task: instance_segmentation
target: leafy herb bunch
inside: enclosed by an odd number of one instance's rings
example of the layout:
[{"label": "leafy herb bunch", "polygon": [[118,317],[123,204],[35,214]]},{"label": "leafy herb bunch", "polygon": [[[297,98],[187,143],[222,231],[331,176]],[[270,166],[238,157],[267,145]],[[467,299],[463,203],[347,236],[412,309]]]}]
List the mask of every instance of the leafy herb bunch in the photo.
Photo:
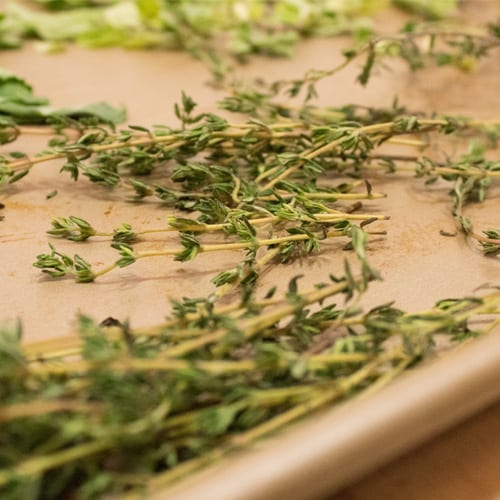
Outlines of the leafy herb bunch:
[{"label": "leafy herb bunch", "polygon": [[[260,300],[247,290],[238,301],[216,307],[210,299],[185,299],[173,303],[173,317],[158,327],[139,330],[111,319],[100,326],[87,317],[80,317],[78,327],[80,338],[73,336],[21,346],[19,327],[3,328],[1,337],[1,406],[0,490],[3,498],[63,498],[78,492],[79,498],[99,498],[104,494],[136,491],[144,493],[163,487],[238,448],[246,446],[317,409],[361,392],[381,387],[404,370],[432,354],[435,337],[443,335],[452,341],[465,340],[494,329],[499,319],[480,323],[481,327],[474,326],[474,318],[499,311],[500,297],[497,291],[481,297],[442,301],[432,310],[409,315],[386,304],[364,313],[356,307],[357,298],[367,287],[367,278],[355,278],[347,265],[344,277],[334,277],[309,291],[299,291],[297,278],[290,281],[286,295],[277,298],[272,289]],[[330,299],[340,295],[348,299],[344,307],[338,307]]]}]

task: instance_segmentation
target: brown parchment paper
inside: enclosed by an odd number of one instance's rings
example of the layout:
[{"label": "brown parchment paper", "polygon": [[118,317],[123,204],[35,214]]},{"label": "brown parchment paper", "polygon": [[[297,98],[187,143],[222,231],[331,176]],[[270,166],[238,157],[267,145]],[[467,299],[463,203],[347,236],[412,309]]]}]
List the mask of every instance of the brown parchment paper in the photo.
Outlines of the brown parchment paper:
[{"label": "brown parchment paper", "polygon": [[[409,375],[382,392],[295,427],[277,441],[264,442],[256,452],[233,457],[221,468],[204,473],[191,485],[181,486],[171,498],[198,498],[205,491],[203,498],[293,498],[310,498],[338,486],[492,401],[500,392],[494,381],[500,376],[500,340],[492,336],[450,354],[434,364]],[[169,312],[169,298],[200,295],[213,290],[210,280],[216,272],[239,261],[240,254],[202,255],[187,265],[165,258],[146,260],[111,274],[92,284],[75,284],[72,280],[48,281],[32,265],[37,254],[48,250],[46,232],[53,216],[80,215],[107,231],[126,221],[137,227],[154,227],[165,222],[167,212],[158,203],[130,204],[111,191],[94,187],[84,180],[75,183],[59,173],[60,163],[36,166],[26,178],[0,192],[5,220],[0,223],[0,318],[22,318],[26,342],[68,334],[76,314],[81,311],[99,320],[109,316],[129,320],[134,327],[160,323]],[[422,181],[403,176],[373,176],[373,189],[387,193],[387,199],[364,203],[366,211],[389,213],[392,219],[376,226],[389,234],[371,241],[368,260],[383,274],[383,282],[373,284],[365,299],[366,307],[395,299],[396,306],[412,310],[427,308],[440,298],[470,294],[483,283],[500,281],[499,259],[488,259],[460,236],[447,238],[440,235],[439,230],[453,231],[447,185],[425,186]],[[116,50],[89,51],[71,46],[65,53],[47,57],[28,45],[23,51],[0,52],[0,65],[32,81],[38,94],[50,97],[54,106],[74,105],[101,100],[128,107],[130,124],[149,125],[174,121],[173,106],[183,89],[199,103],[199,111],[215,111],[215,100],[223,95],[204,84],[210,77],[203,65],[185,54],[169,52],[127,52]],[[462,114],[486,119],[500,117],[500,65],[495,55],[479,64],[474,74],[463,74],[452,68],[428,69],[411,75],[400,63],[391,64],[392,70],[375,77],[365,90],[353,82],[359,69],[356,65],[319,85],[320,104],[341,105],[350,102],[388,107],[395,96],[411,109]],[[347,44],[345,40],[312,40],[300,45],[293,60],[256,59],[238,70],[243,77],[263,76],[270,80],[301,75],[306,69],[330,67],[341,60],[340,51]],[[270,271],[262,279],[262,287],[286,284],[289,277],[303,272],[302,286],[307,287],[324,279],[325,273],[341,273],[343,256],[340,243],[331,243],[314,259]],[[500,222],[500,192],[496,186],[485,203],[467,208],[478,229],[498,226]],[[83,244],[55,241],[61,251],[80,254],[93,263],[108,263],[115,255],[106,242]],[[34,154],[43,148],[45,139],[32,137],[0,148],[2,152],[20,150]],[[158,239],[149,248],[160,248],[169,243],[168,238]],[[59,193],[53,199],[45,199],[54,188]],[[401,20],[394,16],[389,22],[396,24]],[[464,145],[454,144],[457,151]]]}]

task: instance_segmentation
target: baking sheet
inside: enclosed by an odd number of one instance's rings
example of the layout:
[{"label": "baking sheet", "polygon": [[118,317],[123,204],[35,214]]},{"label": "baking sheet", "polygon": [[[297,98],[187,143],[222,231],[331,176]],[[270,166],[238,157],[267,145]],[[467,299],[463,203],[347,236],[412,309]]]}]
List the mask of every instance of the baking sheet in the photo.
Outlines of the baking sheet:
[{"label": "baking sheet", "polygon": [[[212,471],[205,471],[186,486],[177,486],[175,498],[200,498],[197,494],[205,491],[203,498],[282,498],[292,491],[295,498],[309,498],[338,486],[499,397],[498,388],[500,341],[492,336],[464,348],[398,381],[379,394],[356,401],[296,426],[277,440],[263,442],[256,452],[244,453]],[[52,216],[79,215],[107,230],[127,221],[142,228],[157,226],[165,221],[166,211],[154,202],[139,206],[124,202],[111,191],[90,188],[85,180],[75,183],[59,173],[59,163],[36,166],[27,178],[0,193],[6,218],[0,224],[0,257],[2,261],[0,292],[0,318],[23,318],[26,342],[67,334],[78,310],[99,320],[111,315],[139,327],[160,323],[168,313],[170,297],[197,296],[213,289],[209,279],[218,271],[237,262],[241,254],[230,252],[215,256],[200,255],[195,261],[184,265],[169,259],[149,260],[115,272],[92,284],[75,284],[72,280],[48,281],[32,265],[36,254],[48,251],[46,232]],[[374,190],[387,192],[389,198],[365,203],[366,211],[389,213],[392,220],[377,227],[388,230],[388,236],[372,241],[368,257],[373,266],[381,271],[385,281],[373,284],[365,299],[366,307],[396,299],[396,306],[413,311],[430,307],[439,298],[469,294],[482,283],[500,280],[499,259],[487,259],[461,237],[443,238],[438,231],[453,229],[446,186],[425,187],[422,181],[396,177],[374,177]],[[48,96],[56,107],[100,100],[128,106],[129,123],[147,125],[173,122],[173,105],[184,90],[198,102],[200,111],[215,111],[215,100],[223,95],[204,84],[210,77],[202,64],[179,52],[126,52],[119,50],[88,51],[74,47],[62,54],[47,57],[28,46],[21,51],[0,53],[0,64],[33,82],[37,94]],[[353,82],[359,69],[355,66],[319,85],[320,104],[336,106],[351,102],[369,105],[390,105],[395,95],[411,109],[470,115],[486,119],[500,116],[500,69],[496,58],[481,62],[475,75],[460,74],[450,67],[411,74],[400,64],[392,64],[392,71],[376,77],[365,90]],[[298,76],[308,69],[330,67],[340,60],[340,49],[346,46],[346,40],[313,40],[300,45],[294,60],[257,59],[239,71],[245,77],[263,75],[275,79]],[[264,276],[261,287],[286,283],[288,277],[304,272],[303,288],[322,280],[325,272],[339,273],[342,267],[341,245],[331,244],[315,259],[272,271]],[[499,188],[494,189],[486,203],[467,208],[479,229],[499,225]],[[56,241],[59,250],[70,253],[78,252],[92,263],[109,261],[115,255],[105,242],[77,245],[71,242]],[[14,149],[35,153],[43,148],[44,139],[31,138],[18,144],[2,147],[3,152]],[[47,201],[46,195],[56,188],[58,195]],[[165,239],[153,245],[164,246]]]}]

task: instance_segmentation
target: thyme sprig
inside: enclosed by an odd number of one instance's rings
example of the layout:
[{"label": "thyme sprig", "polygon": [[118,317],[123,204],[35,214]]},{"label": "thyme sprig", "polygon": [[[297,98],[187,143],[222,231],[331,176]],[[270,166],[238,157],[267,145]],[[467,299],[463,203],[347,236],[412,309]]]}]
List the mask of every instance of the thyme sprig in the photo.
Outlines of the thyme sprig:
[{"label": "thyme sprig", "polygon": [[[423,156],[403,157],[372,153],[375,147],[401,134],[427,134],[432,131],[447,134],[463,131],[478,131],[479,135],[497,133],[493,122],[479,122],[456,117],[428,118],[409,116],[386,122],[363,125],[342,122],[329,126],[316,126],[309,130],[301,122],[271,124],[265,129],[263,125],[250,122],[236,127],[219,124],[212,147],[208,138],[201,146],[201,152],[208,148],[208,160],[182,158],[182,150],[191,140],[198,143],[200,126],[158,136],[139,131],[147,136],[138,139],[124,133],[122,142],[113,138],[111,143],[89,146],[81,143],[104,138],[102,133],[83,136],[77,144],[70,144],[64,153],[48,154],[49,159],[70,154],[91,155],[97,151],[106,152],[104,157],[98,155],[90,167],[79,158],[72,159],[62,167],[77,179],[81,171],[96,183],[115,185],[121,181],[120,166],[137,174],[151,174],[155,168],[165,168],[156,164],[159,158],[168,163],[165,147],[168,152],[177,151],[169,160],[177,163],[170,172],[167,168],[168,184],[150,184],[130,176],[126,182],[135,192],[135,200],[154,195],[168,206],[201,213],[196,220],[185,219],[183,231],[194,233],[216,231],[238,233],[237,224],[246,232],[246,225],[255,226],[293,220],[317,225],[331,223],[345,211],[332,204],[348,200],[377,199],[386,195],[372,191],[371,183],[365,182],[366,193],[355,191],[360,181],[345,182],[334,186],[316,183],[319,177],[336,171],[342,175],[360,176],[365,169],[380,168],[390,173],[406,169],[398,163],[412,161],[417,165],[411,168],[418,177],[427,177],[430,184],[439,178],[455,183],[452,213],[458,218],[458,207],[471,197],[482,200],[493,179],[500,176],[498,162],[487,160],[479,153],[469,152],[459,161],[442,164]],[[80,241],[99,234],[104,235],[77,217],[55,219],[50,234]],[[114,243],[133,243],[139,235],[128,223],[113,231]],[[21,159],[10,162],[10,182],[26,174],[26,166],[38,160]],[[185,122],[204,118],[188,118],[195,104],[184,95],[183,110],[178,112]],[[255,135],[266,153],[248,154],[248,139]],[[288,133],[292,133],[287,152],[280,141],[279,151],[273,151],[274,136],[279,133],[281,142]],[[223,148],[227,147],[227,141],[233,141],[231,154],[219,150],[221,133],[224,138]],[[362,214],[352,214],[344,220],[365,220]],[[154,228],[150,232],[172,231],[173,228]],[[297,145],[296,134],[300,127],[302,144]],[[117,157],[109,155],[108,149],[118,148]],[[201,153],[195,148],[187,152],[188,157]],[[186,139],[193,131],[197,132],[190,140]],[[210,124],[217,121],[210,115]],[[497,244],[489,236],[490,244]],[[194,249],[188,248],[187,253],[193,253]],[[88,151],[76,153],[81,148]],[[488,254],[494,251],[488,246]]]},{"label": "thyme sprig", "polygon": [[95,228],[85,219],[75,216],[52,218],[52,228],[46,232],[51,236],[74,241],[84,241],[93,237],[106,237],[117,243],[133,243],[144,238],[146,235],[162,233],[179,232],[207,233],[222,232],[229,234],[248,233],[250,225],[254,227],[276,225],[289,221],[294,221],[316,225],[337,223],[347,221],[372,222],[376,220],[388,220],[389,216],[378,214],[347,213],[336,210],[331,210],[327,212],[314,212],[310,213],[289,207],[283,206],[281,211],[276,211],[277,215],[258,216],[254,218],[249,218],[254,215],[250,211],[235,210],[229,211],[226,217],[228,222],[216,224],[206,224],[193,219],[174,216],[167,216],[168,226],[138,230],[134,230],[131,225],[125,223],[109,232],[100,231]]},{"label": "thyme sprig", "polygon": [[500,250],[500,241],[498,237],[498,230],[492,229],[485,231],[480,235],[474,232],[470,218],[464,214],[465,206],[471,202],[483,202],[494,178],[500,177],[500,162],[485,158],[485,148],[476,142],[472,142],[466,154],[458,161],[445,168],[437,168],[429,158],[424,158],[417,163],[417,176],[429,175],[428,183],[434,182],[437,178],[432,176],[432,172],[438,172],[441,178],[447,181],[453,182],[453,188],[450,192],[452,200],[451,212],[459,229],[467,236],[477,241],[486,255],[497,255]]},{"label": "thyme sprig", "polygon": [[[227,158],[227,151],[241,154],[243,149],[252,151],[252,144],[259,143],[259,150],[278,150],[274,161],[281,160],[281,165],[295,162],[309,164],[319,156],[326,157],[326,153],[365,154],[375,147],[400,135],[423,134],[431,131],[450,133],[456,130],[479,130],[495,124],[491,122],[461,120],[450,117],[439,119],[419,118],[415,116],[400,117],[393,121],[363,125],[343,121],[329,126],[312,126],[305,121],[299,123],[293,122],[231,124],[219,116],[210,114],[196,118],[201,124],[190,129],[172,129],[164,127],[170,133],[146,131],[144,138],[135,138],[128,129],[123,131],[117,136],[103,132],[86,134],[76,142],[46,151],[32,158],[23,157],[12,160],[6,156],[0,157],[3,180],[13,182],[11,178],[21,172],[27,171],[38,164],[60,159],[68,160],[63,168],[76,180],[81,172],[94,182],[112,186],[119,182],[119,170],[128,171],[134,175],[150,174],[157,167],[172,159],[186,162],[201,152],[213,159]],[[290,154],[279,153],[285,144],[290,147]],[[94,162],[88,167],[82,162],[91,158]],[[181,169],[178,178],[186,174]],[[190,166],[194,169],[198,162]],[[259,157],[258,150],[254,156]]]},{"label": "thyme sprig", "polygon": [[[369,232],[354,225],[349,221],[349,214],[346,218],[339,214],[322,214],[328,217],[308,218],[299,225],[291,226],[287,224],[279,228],[281,222],[292,220],[274,216],[250,220],[243,214],[227,223],[212,225],[201,224],[189,219],[170,218],[172,223],[188,230],[180,230],[173,227],[167,229],[178,230],[181,247],[144,251],[137,251],[129,244],[136,240],[139,233],[133,232],[131,226],[125,224],[113,233],[113,247],[119,252],[119,257],[114,263],[94,272],[92,266],[79,255],[71,257],[58,251],[50,244],[51,253],[38,255],[33,265],[53,278],[61,278],[69,275],[74,277],[76,281],[81,283],[93,281],[117,268],[127,267],[144,258],[173,256],[176,260],[183,262],[192,260],[201,253],[238,250],[245,250],[248,256],[243,265],[253,264],[259,249],[279,247],[278,260],[282,262],[289,262],[300,256],[319,251],[321,241],[338,237],[351,237],[350,247],[355,249],[364,262],[364,249],[368,240],[360,238],[360,234],[385,234],[384,231]],[[62,236],[75,241],[86,240],[89,236],[101,235],[86,220],[76,217],[65,219],[57,219],[53,221],[53,229],[48,233],[57,236]],[[202,232],[221,231],[227,235],[236,235],[236,241],[212,243],[204,243],[198,238]],[[241,264],[234,269],[218,274],[213,281],[218,287],[241,277]],[[256,229],[262,223],[271,225],[272,229],[266,228],[267,237],[259,236]],[[365,218],[361,227],[386,217],[382,216]],[[160,232],[154,228],[151,232]]]},{"label": "thyme sprig", "polygon": [[350,65],[353,61],[364,57],[364,63],[356,80],[363,86],[367,84],[375,69],[386,58],[397,57],[405,61],[411,70],[418,70],[430,64],[442,65],[454,65],[460,68],[468,70],[472,68],[476,60],[488,55],[490,51],[500,46],[498,31],[493,25],[481,33],[473,30],[461,29],[457,31],[444,28],[408,23],[399,34],[378,36],[357,48],[347,49],[344,53],[344,60],[339,64],[327,70],[309,70],[301,79],[283,80],[272,83],[269,87],[274,95],[284,92],[293,97],[298,95],[305,89],[306,101],[317,95],[316,85],[319,81],[334,75]]},{"label": "thyme sprig", "polygon": [[[98,495],[160,488],[239,448],[245,446],[326,405],[384,385],[402,371],[434,355],[435,336],[446,336],[451,342],[462,341],[492,330],[499,322],[494,316],[500,309],[500,294],[494,291],[484,296],[442,300],[432,310],[409,314],[386,304],[363,313],[349,297],[358,296],[367,286],[366,278],[352,278],[350,271],[344,276],[319,285],[313,290],[300,292],[295,279],[291,280],[286,294],[260,299],[245,293],[239,301],[216,307],[211,297],[174,302],[172,319],[157,328],[133,329],[128,324],[102,328],[85,315],[79,318],[79,337],[60,338],[25,346],[20,344],[20,330],[15,326],[1,329],[2,381],[0,415],[3,443],[0,453],[0,490],[4,498],[19,498],[35,484],[46,492],[51,486],[51,497],[73,493]],[[341,294],[349,299],[342,309],[330,301]],[[37,432],[21,432],[29,427]]]}]

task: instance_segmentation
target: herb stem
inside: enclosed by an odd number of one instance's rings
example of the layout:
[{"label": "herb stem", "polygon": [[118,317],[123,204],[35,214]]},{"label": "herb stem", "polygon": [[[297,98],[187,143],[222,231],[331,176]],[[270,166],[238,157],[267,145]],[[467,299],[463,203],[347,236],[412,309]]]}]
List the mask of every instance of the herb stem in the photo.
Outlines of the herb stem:
[{"label": "herb stem", "polygon": [[[257,248],[278,245],[288,242],[309,240],[311,237],[306,234],[292,234],[286,236],[263,239],[256,239],[249,241],[244,241],[228,243],[210,244],[205,244],[197,246],[197,252],[200,253],[237,250],[252,248]],[[135,252],[134,259],[137,260],[145,258],[170,256],[182,254],[184,248],[171,248],[171,249],[148,251],[143,251]],[[93,279],[96,279],[110,272],[118,267],[124,267],[116,262],[98,271],[92,272]],[[324,234],[323,239],[345,236],[345,232],[338,230],[330,230]],[[366,232],[369,234],[386,234],[383,232]]]},{"label": "herb stem", "polygon": [[[251,372],[260,370],[265,373],[266,369],[261,367],[257,361],[251,359],[234,361],[228,360],[206,361],[194,361],[161,357],[153,359],[146,359],[121,357],[106,364],[119,372],[144,372],[163,371],[170,372],[193,369],[215,376],[230,376],[234,374]],[[374,354],[357,352],[347,353],[331,353],[314,355],[306,358],[309,370],[320,370],[334,364],[356,364],[364,362],[372,358]],[[39,376],[85,373],[99,367],[99,363],[78,360],[65,363],[49,363],[31,367],[30,372]],[[12,411],[8,406],[0,415],[0,421],[27,415],[18,408]],[[81,408],[69,401],[66,410]],[[43,412],[38,408],[33,408],[33,415]],[[66,409],[62,405],[59,411]],[[286,368],[285,363],[281,368]]]},{"label": "herb stem", "polygon": [[470,232],[467,232],[467,236],[471,237],[476,240],[483,243],[491,244],[496,245],[500,245],[500,239],[490,238],[483,236],[472,231],[468,231]]},{"label": "herb stem", "polygon": [[8,469],[0,470],[0,486],[7,484],[14,477],[31,477],[36,476],[45,471],[53,469],[68,463],[76,461],[102,452],[109,448],[110,444],[109,440],[102,440],[78,445],[57,452],[51,455],[36,457],[28,459],[18,464],[13,469]]},{"label": "herb stem", "polygon": [[[154,136],[148,135],[147,137],[125,141],[118,141],[105,144],[91,145],[81,145],[81,152],[96,153],[113,150],[167,143],[172,142],[167,146],[162,150],[165,151],[177,149],[187,144],[187,140],[181,139],[175,135],[162,135]],[[6,163],[8,167],[15,171],[26,168],[30,168],[37,164],[66,157],[68,153],[64,151],[60,152],[47,154],[32,158],[25,158]],[[294,131],[275,132],[271,129],[266,132],[259,128],[252,133],[257,137],[262,136],[272,138],[295,137],[301,134]],[[232,125],[228,125],[226,130],[219,132],[212,132],[213,138],[243,138],[249,133],[246,129],[240,130],[229,130]]]}]

